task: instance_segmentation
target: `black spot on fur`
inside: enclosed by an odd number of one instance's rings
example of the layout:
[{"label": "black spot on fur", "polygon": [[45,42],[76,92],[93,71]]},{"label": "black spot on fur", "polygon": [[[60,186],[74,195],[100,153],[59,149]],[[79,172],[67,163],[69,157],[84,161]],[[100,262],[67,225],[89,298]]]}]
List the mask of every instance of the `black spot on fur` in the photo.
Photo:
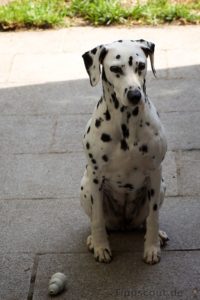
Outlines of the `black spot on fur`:
[{"label": "black spot on fur", "polygon": [[122,106],[120,109],[121,112],[124,112],[125,108],[125,106]]},{"label": "black spot on fur", "polygon": [[106,82],[108,82],[105,72],[104,67],[102,70],[102,80]]},{"label": "black spot on fur", "polygon": [[87,135],[90,131],[90,127],[89,125],[87,132]]},{"label": "black spot on fur", "polygon": [[108,157],[105,155],[103,155],[102,158],[106,163],[108,161]]},{"label": "black spot on fur", "polygon": [[97,128],[100,127],[101,123],[103,120],[102,118],[98,118],[100,119],[96,119],[95,124],[95,125]]},{"label": "black spot on fur", "polygon": [[104,114],[107,121],[111,119],[111,116],[108,109],[107,109],[105,113]]},{"label": "black spot on fur", "polygon": [[98,166],[94,166],[94,169],[97,170],[98,170]]},{"label": "black spot on fur", "polygon": [[137,116],[139,111],[139,107],[138,106],[136,107],[135,108],[132,112],[133,117],[134,116]]},{"label": "black spot on fur", "polygon": [[98,179],[94,179],[93,181],[96,185],[97,184],[99,183]]},{"label": "black spot on fur", "polygon": [[150,126],[150,123],[148,122],[145,123],[147,124],[145,125]]},{"label": "black spot on fur", "polygon": [[121,149],[125,151],[129,149],[129,148],[125,140],[123,140],[125,139],[121,140]]},{"label": "black spot on fur", "polygon": [[100,63],[103,63],[103,61],[105,57],[108,52],[108,49],[107,51],[104,47],[101,51],[99,58]]},{"label": "black spot on fur", "polygon": [[118,55],[117,54],[116,59],[120,59],[120,57],[122,56]]},{"label": "black spot on fur", "polygon": [[128,188],[132,190],[133,189],[134,189],[133,185],[128,183],[126,184],[122,187],[127,188]]},{"label": "black spot on fur", "polygon": [[148,189],[148,198],[150,202],[151,199],[151,193]]},{"label": "black spot on fur", "polygon": [[121,127],[124,138],[128,138],[129,136],[129,130],[125,124],[122,124]]},{"label": "black spot on fur", "polygon": [[89,152],[89,156],[92,160],[93,156],[91,153],[90,154]]},{"label": "black spot on fur", "polygon": [[128,122],[131,116],[131,113],[129,112],[127,112],[127,122]]},{"label": "black spot on fur", "polygon": [[118,42],[122,43],[122,40],[118,40]]},{"label": "black spot on fur", "polygon": [[128,64],[129,62],[129,66],[132,66],[133,62],[133,57],[131,55],[129,58]]},{"label": "black spot on fur", "polygon": [[155,205],[154,203],[153,210],[156,211],[158,207],[156,203]]},{"label": "black spot on fur", "polygon": [[87,72],[92,65],[93,63],[93,60],[90,54],[88,53],[90,52],[85,52],[87,53],[83,54],[83,57],[82,55]]},{"label": "black spot on fur", "polygon": [[87,147],[85,148],[90,149],[90,145],[87,141],[86,146]]},{"label": "black spot on fur", "polygon": [[151,189],[151,196],[154,196],[155,192],[154,189]]},{"label": "black spot on fur", "polygon": [[144,144],[139,148],[139,152],[140,151],[144,153],[147,153],[148,151],[148,146],[145,144]]},{"label": "black spot on fur", "polygon": [[92,196],[91,197],[91,202],[93,205],[94,201],[94,200]]},{"label": "black spot on fur", "polygon": [[102,97],[101,97],[97,104],[97,109],[101,103],[102,103],[103,99]]},{"label": "black spot on fur", "polygon": [[110,142],[112,140],[111,136],[105,133],[104,132],[101,136],[101,140],[104,142]]},{"label": "black spot on fur", "polygon": [[97,48],[95,48],[91,50],[91,53],[95,55],[97,51]]},{"label": "black spot on fur", "polygon": [[118,109],[119,105],[119,102],[117,98],[116,97],[115,93],[111,95],[115,108]]},{"label": "black spot on fur", "polygon": [[92,159],[92,163],[95,164],[96,164],[96,160],[94,159]]},{"label": "black spot on fur", "polygon": [[81,186],[81,190],[83,190],[83,186]]}]

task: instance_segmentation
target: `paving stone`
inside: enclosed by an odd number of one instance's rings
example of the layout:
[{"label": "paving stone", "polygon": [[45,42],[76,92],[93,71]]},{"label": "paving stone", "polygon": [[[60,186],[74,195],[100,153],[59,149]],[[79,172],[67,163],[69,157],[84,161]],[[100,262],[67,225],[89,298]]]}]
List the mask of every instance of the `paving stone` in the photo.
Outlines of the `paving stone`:
[{"label": "paving stone", "polygon": [[[186,113],[198,111],[200,110],[199,96],[200,92],[200,86],[198,83],[198,79],[194,79],[190,78],[190,80],[186,79],[160,79],[160,70],[157,73],[157,78],[147,81],[147,92],[150,98],[160,113],[161,112],[188,112]],[[180,72],[184,73],[193,68],[191,65],[190,67],[180,68]]]},{"label": "paving stone", "polygon": [[200,265],[199,256],[199,251],[194,252],[167,252],[163,253],[161,262],[159,264],[152,266],[147,265],[142,262],[140,253],[117,253],[114,260],[109,264],[100,264],[94,261],[89,254],[48,255],[41,256],[39,262],[34,293],[33,300],[40,300],[51,299],[48,295],[48,282],[51,275],[58,271],[64,272],[67,277],[67,290],[61,295],[56,298],[60,300],[65,299],[73,300],[77,299],[86,300],[94,299],[100,300],[105,299],[109,300],[120,299],[143,299],[154,300],[181,299],[185,300],[190,299],[196,299],[200,292],[199,285],[199,269]]},{"label": "paving stone", "polygon": [[[0,249],[1,254],[9,250],[22,253],[24,252],[39,253],[87,253],[86,241],[87,237],[90,233],[90,223],[81,206],[78,198],[67,199],[19,200],[0,200],[0,207],[1,228],[0,237],[1,242]],[[200,198],[174,198],[168,197],[165,201],[160,213],[160,228],[168,233],[170,239],[165,250],[183,250],[200,249],[200,243],[197,229],[200,225],[199,216]],[[109,236],[111,247],[114,251],[128,251],[134,253],[138,251],[142,254],[144,245],[144,232],[140,231],[132,232],[112,232]]]},{"label": "paving stone", "polygon": [[161,118],[163,123],[165,127],[168,143],[168,149],[173,150],[177,150],[181,149],[186,150],[190,150],[199,149],[200,147],[200,138],[199,140],[200,124],[199,120],[200,112],[198,111],[194,112],[177,112],[165,113],[161,114]]},{"label": "paving stone", "polygon": [[[82,140],[85,127],[91,115],[80,115],[61,115],[27,116],[0,116],[0,145],[1,153],[13,153],[17,154],[22,153],[44,153],[74,151],[83,151]],[[199,133],[200,129],[199,118],[199,111],[195,112],[181,112],[161,113],[161,119],[165,127],[168,143],[168,150],[189,149],[199,149],[200,147]]]},{"label": "paving stone", "polygon": [[85,78],[87,77],[87,73],[86,73],[81,55],[74,53],[38,53],[36,54],[17,54],[14,59],[11,71],[10,72],[9,81],[14,82],[19,82],[27,84],[33,83],[37,83],[61,81],[74,79]]},{"label": "paving stone", "polygon": [[[31,272],[33,264],[33,255],[29,254],[21,253],[22,254],[15,253],[9,254],[5,252],[0,254],[0,300],[27,300],[27,296],[28,294],[31,276]],[[12,247],[6,250],[14,250]]]},{"label": "paving stone", "polygon": [[71,199],[66,199],[24,200],[1,200],[0,203],[1,226],[0,238],[1,238],[0,252],[13,251],[22,253],[24,252],[39,253],[54,252],[58,253],[65,252],[87,252],[86,243],[86,239],[89,234],[89,221],[82,209],[80,203],[79,198],[75,198]]},{"label": "paving stone", "polygon": [[[176,77],[181,78],[198,78],[198,76],[200,69],[200,63],[198,53],[198,49],[193,47],[192,51],[182,48],[169,50],[167,54],[168,60],[168,71],[169,77],[176,78]],[[182,66],[187,66],[191,67],[187,69],[187,72],[182,72]]]},{"label": "paving stone", "polygon": [[12,55],[6,54],[2,54],[1,57],[1,62],[0,79],[1,84],[3,82],[7,82],[7,81],[9,77],[10,69],[12,65],[12,59],[13,59]]},{"label": "paving stone", "polygon": [[166,191],[166,195],[169,196],[174,196],[178,195],[177,180],[177,174],[175,157],[175,153],[170,151],[168,151],[163,162],[163,173],[162,175],[165,181],[167,189]]},{"label": "paving stone", "polygon": [[200,193],[200,184],[199,186],[200,178],[200,151],[191,151],[189,152],[181,152],[177,154],[178,174],[179,174],[178,179],[178,184],[179,194],[182,195],[199,195]]},{"label": "paving stone", "polygon": [[[83,113],[91,113],[101,94],[101,83],[96,87],[92,88],[87,78],[82,80],[74,80],[63,82],[51,83],[36,85],[32,85],[23,87],[7,88],[1,89],[0,98],[0,115],[36,115],[57,114],[61,115]],[[164,79],[154,79],[150,77],[147,83],[147,91],[150,98],[160,112],[174,112],[179,111],[183,112],[198,111],[200,107],[198,96],[200,92],[200,87],[197,79],[172,79],[174,80]],[[160,77],[158,71],[158,78]]]},{"label": "paving stone", "polygon": [[[17,198],[21,199],[32,198],[50,198],[77,197],[80,187],[80,182],[86,162],[85,157],[83,153],[55,153],[47,154],[30,154],[8,155],[1,155],[0,174],[0,184],[1,192],[0,199],[10,199]],[[173,155],[169,155],[166,159],[164,171],[164,176],[166,180],[168,188],[168,195],[177,195],[176,180],[176,175],[175,164],[173,160]]]},{"label": "paving stone", "polygon": [[16,198],[22,199],[29,198],[56,198],[73,197],[79,194],[81,176],[82,176],[86,162],[84,158],[83,154],[75,154],[65,153],[63,154],[45,154],[9,155],[1,156],[0,173],[0,186],[1,192],[0,199],[9,199]]},{"label": "paving stone", "polygon": [[6,154],[45,153],[61,153],[69,151],[79,152],[83,150],[82,140],[84,132],[84,127],[85,127],[89,117],[88,115],[68,115],[64,116],[50,115],[39,116],[0,116],[0,146],[1,154]]},{"label": "paving stone", "polygon": [[65,28],[60,30],[41,31],[28,31],[6,32],[0,33],[1,44],[0,47],[0,54],[10,54],[14,55],[17,54],[21,54],[54,53],[60,53],[63,49],[63,40],[66,36],[66,32]]},{"label": "paving stone", "polygon": [[1,89],[0,98],[0,115],[35,115],[57,114],[62,115],[71,114],[88,113],[92,112],[96,103],[100,99],[101,89],[100,90],[101,85],[93,88],[90,86],[88,78],[84,80],[74,80],[63,82],[51,83],[11,88],[7,88]]}]

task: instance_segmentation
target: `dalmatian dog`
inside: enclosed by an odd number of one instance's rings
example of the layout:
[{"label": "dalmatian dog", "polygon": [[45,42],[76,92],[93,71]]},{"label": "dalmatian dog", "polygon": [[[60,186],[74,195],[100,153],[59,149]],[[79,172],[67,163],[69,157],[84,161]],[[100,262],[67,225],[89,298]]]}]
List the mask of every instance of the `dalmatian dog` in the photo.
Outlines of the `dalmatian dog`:
[{"label": "dalmatian dog", "polygon": [[99,46],[83,54],[84,63],[92,86],[96,85],[99,81],[102,72],[102,81],[103,93],[95,108],[91,118],[86,127],[83,143],[88,163],[81,182],[81,204],[91,221],[91,234],[87,239],[88,249],[94,252],[94,256],[97,261],[107,263],[111,261],[112,255],[107,234],[109,230],[130,230],[144,226],[146,231],[145,237],[143,261],[149,264],[154,264],[160,262],[160,248],[168,238],[165,232],[159,230],[159,210],[164,199],[165,191],[165,184],[162,178],[162,164],[167,148],[165,133],[158,114],[154,106],[147,96],[145,80],[147,69],[147,58],[150,58],[152,70],[155,76],[154,61],[154,44],[143,40],[120,40],[109,44]]}]

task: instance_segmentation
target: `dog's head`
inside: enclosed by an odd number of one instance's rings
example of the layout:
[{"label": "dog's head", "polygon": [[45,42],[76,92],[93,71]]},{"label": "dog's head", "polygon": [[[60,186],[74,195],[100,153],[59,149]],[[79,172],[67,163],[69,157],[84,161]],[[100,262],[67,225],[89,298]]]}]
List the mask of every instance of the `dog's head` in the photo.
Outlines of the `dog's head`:
[{"label": "dog's head", "polygon": [[102,80],[108,83],[113,88],[118,100],[125,106],[137,105],[145,101],[145,78],[147,70],[147,57],[150,57],[151,67],[155,76],[154,61],[154,50],[155,46],[153,43],[142,40],[121,40],[110,44],[108,44],[99,46],[83,54],[83,58],[85,66],[90,78],[91,85],[94,86],[99,82],[101,71],[102,69]]}]

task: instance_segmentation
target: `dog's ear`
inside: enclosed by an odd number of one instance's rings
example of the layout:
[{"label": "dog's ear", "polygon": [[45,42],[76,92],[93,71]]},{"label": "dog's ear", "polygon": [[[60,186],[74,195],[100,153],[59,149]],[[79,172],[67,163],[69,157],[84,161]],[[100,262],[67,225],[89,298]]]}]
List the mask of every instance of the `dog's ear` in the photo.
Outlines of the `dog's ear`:
[{"label": "dog's ear", "polygon": [[85,67],[89,76],[91,85],[94,86],[99,82],[101,71],[100,65],[103,63],[103,60],[108,52],[104,46],[101,45],[97,47],[89,51],[88,51],[82,55],[84,61]]},{"label": "dog's ear", "polygon": [[147,58],[149,56],[150,58],[151,68],[154,75],[156,78],[156,71],[154,67],[154,56],[155,44],[151,42],[146,41],[142,39],[136,41],[139,43],[141,48],[144,52]]}]

